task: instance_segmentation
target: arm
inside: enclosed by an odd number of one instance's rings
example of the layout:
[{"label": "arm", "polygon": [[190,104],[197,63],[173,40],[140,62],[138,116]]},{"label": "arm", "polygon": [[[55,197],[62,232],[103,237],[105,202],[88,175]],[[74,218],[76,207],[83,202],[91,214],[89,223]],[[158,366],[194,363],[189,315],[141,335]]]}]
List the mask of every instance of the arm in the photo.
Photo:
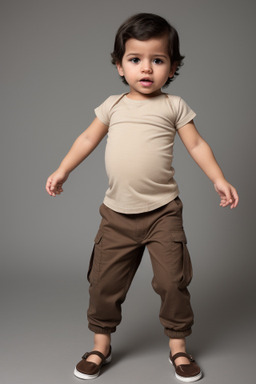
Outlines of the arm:
[{"label": "arm", "polygon": [[97,146],[103,138],[107,133],[109,127],[104,124],[97,118],[95,118],[91,125],[76,139],[71,148],[67,154],[62,161],[59,167],[47,180],[46,185],[46,189],[50,196],[54,196],[58,195],[63,192],[62,185],[67,179],[71,171],[75,169]]},{"label": "arm", "polygon": [[239,198],[236,189],[232,185],[228,183],[224,176],[222,171],[217,162],[210,147],[205,140],[201,137],[196,128],[192,120],[187,124],[178,130],[179,135],[183,143],[191,156],[194,160],[204,172],[213,183],[215,188],[221,199],[220,206],[225,207],[230,205],[230,208],[234,208],[237,206]]}]

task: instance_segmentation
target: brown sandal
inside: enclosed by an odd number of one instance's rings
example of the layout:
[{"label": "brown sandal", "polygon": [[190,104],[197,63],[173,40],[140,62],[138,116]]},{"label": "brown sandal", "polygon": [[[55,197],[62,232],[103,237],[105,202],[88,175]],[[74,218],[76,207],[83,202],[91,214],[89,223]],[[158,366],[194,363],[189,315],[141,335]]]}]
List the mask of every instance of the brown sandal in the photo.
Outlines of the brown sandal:
[{"label": "brown sandal", "polygon": [[[101,352],[97,351],[87,352],[82,356],[82,359],[76,366],[74,373],[75,376],[81,379],[93,379],[98,377],[102,366],[107,364],[111,362],[112,357],[112,353],[111,346],[109,352],[107,356],[104,356]],[[96,355],[100,357],[102,361],[99,365],[96,364],[92,362],[87,362],[87,358],[92,355]]]},{"label": "brown sandal", "polygon": [[[197,381],[202,377],[202,373],[199,366],[196,363],[192,356],[186,353],[182,352],[178,353],[173,356],[172,357],[170,352],[169,362],[174,366],[175,370],[175,375],[177,379],[183,382],[193,382]],[[177,366],[176,367],[175,360],[180,357],[186,357],[190,362],[190,364],[184,364]]]}]

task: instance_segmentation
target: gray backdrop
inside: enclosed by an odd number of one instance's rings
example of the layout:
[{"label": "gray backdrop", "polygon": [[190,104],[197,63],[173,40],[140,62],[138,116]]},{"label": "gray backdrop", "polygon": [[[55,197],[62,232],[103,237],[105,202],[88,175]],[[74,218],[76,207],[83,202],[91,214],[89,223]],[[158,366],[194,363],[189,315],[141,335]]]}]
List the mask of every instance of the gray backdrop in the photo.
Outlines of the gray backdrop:
[{"label": "gray backdrop", "polygon": [[[44,189],[45,182],[50,173],[55,170],[75,139],[94,119],[94,108],[110,95],[126,91],[110,61],[115,32],[126,18],[137,12],[154,12],[166,17],[179,31],[181,42],[181,52],[186,55],[184,67],[167,92],[182,96],[197,113],[196,124],[203,137],[209,142],[228,180],[237,187],[241,202],[235,211],[219,208],[219,199],[208,179],[193,162],[177,138],[174,164],[184,206],[184,221],[194,268],[194,278],[190,288],[196,319],[193,334],[188,341],[189,351],[195,355],[205,374],[204,383],[251,383],[254,377],[255,339],[255,254],[253,244],[255,233],[255,82],[255,2],[251,0],[181,0],[177,1],[107,0],[1,0],[1,163],[1,333],[0,380],[2,384],[41,383],[74,383],[80,381],[73,376],[73,369],[83,353],[92,347],[92,335],[87,329],[86,309],[88,284],[85,277],[93,241],[100,219],[98,208],[102,201],[107,185],[104,167],[104,141],[95,151],[69,178],[63,196],[50,198]],[[99,383],[123,382],[175,383],[174,373],[168,362],[168,341],[158,320],[159,299],[151,288],[152,273],[147,251],[123,308],[123,321],[113,338],[114,360],[98,379]]]}]

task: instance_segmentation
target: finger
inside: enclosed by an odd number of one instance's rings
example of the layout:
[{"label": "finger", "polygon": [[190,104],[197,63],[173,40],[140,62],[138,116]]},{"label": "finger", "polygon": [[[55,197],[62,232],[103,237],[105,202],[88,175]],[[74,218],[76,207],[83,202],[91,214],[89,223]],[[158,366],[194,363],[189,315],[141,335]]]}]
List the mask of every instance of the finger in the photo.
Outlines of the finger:
[{"label": "finger", "polygon": [[233,202],[230,208],[232,209],[236,207],[237,207],[239,201],[239,197],[236,190],[234,189],[232,192]]},{"label": "finger", "polygon": [[57,188],[56,187],[52,181],[51,180],[47,186],[47,191],[51,197],[52,196],[55,197],[56,195]]},{"label": "finger", "polygon": [[51,183],[51,181],[49,177],[46,182],[46,186],[45,186],[47,191],[48,191]]},{"label": "finger", "polygon": [[226,202],[226,206],[227,206],[233,203],[233,198],[232,193],[228,188],[225,192]]},{"label": "finger", "polygon": [[231,196],[227,191],[226,194],[225,192],[221,198],[221,203],[219,204],[223,207],[227,207],[229,205],[233,203],[233,200]]},{"label": "finger", "polygon": [[58,185],[57,184],[56,191],[60,193],[63,192],[62,185]]},{"label": "finger", "polygon": [[55,193],[58,187],[58,184],[56,180],[53,179],[51,183],[50,189],[53,193],[53,190]]},{"label": "finger", "polygon": [[222,193],[220,195],[221,201],[220,205],[223,207],[225,207],[230,203],[230,199],[228,195],[227,197],[227,192],[226,194],[223,190]]},{"label": "finger", "polygon": [[226,196],[222,196],[221,199],[220,206],[225,207],[228,205],[228,202],[226,198],[224,197]]},{"label": "finger", "polygon": [[46,184],[46,190],[50,196],[51,194],[52,196],[52,192],[51,187],[52,189],[51,179],[48,179],[47,183]]},{"label": "finger", "polygon": [[220,206],[224,208],[230,204],[230,202],[226,200],[224,202],[223,200],[220,204]]}]

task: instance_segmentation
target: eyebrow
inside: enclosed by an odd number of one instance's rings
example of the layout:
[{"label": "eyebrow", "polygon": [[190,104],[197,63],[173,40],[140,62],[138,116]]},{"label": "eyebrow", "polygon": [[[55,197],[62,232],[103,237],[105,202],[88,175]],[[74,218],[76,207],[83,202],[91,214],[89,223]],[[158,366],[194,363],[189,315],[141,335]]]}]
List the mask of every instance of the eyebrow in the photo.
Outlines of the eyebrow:
[{"label": "eyebrow", "polygon": [[[159,54],[153,54],[152,56],[156,57],[160,57],[167,58],[168,56],[169,55]],[[128,57],[131,56],[141,56],[141,54],[139,53],[130,53],[125,55]]]}]

